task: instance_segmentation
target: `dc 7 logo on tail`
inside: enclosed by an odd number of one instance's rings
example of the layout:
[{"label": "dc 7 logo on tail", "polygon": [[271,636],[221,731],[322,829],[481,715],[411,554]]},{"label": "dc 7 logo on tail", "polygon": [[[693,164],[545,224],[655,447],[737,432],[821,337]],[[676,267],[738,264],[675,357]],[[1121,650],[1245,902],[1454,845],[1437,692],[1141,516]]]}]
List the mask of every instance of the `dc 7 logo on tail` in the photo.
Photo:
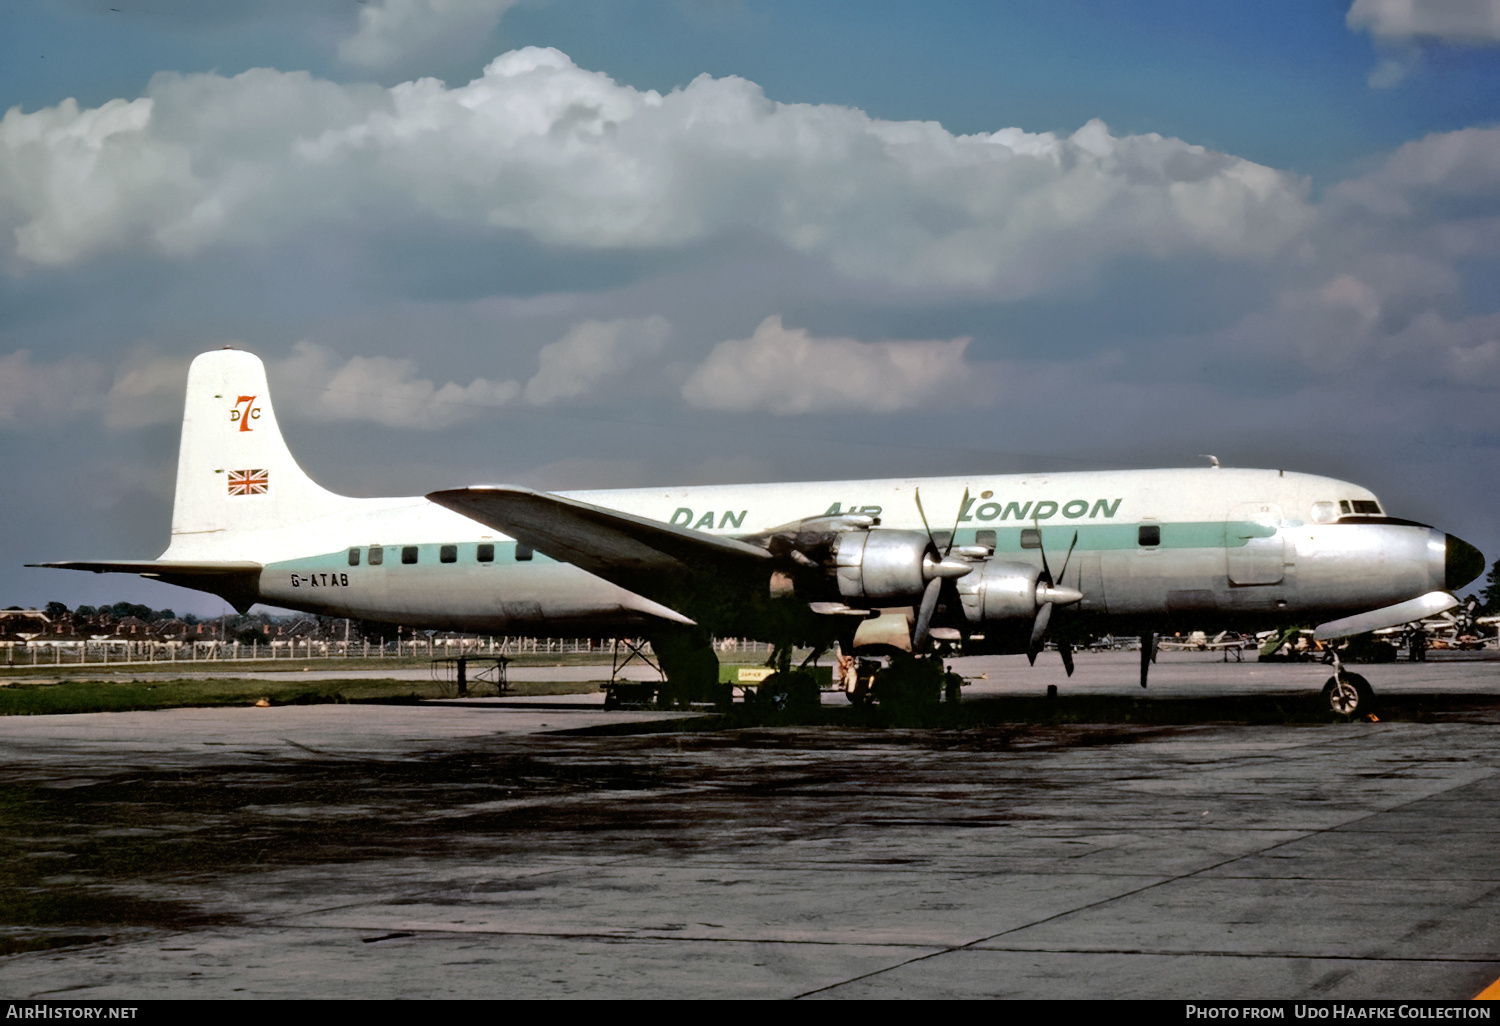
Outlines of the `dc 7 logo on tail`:
[{"label": "dc 7 logo on tail", "polygon": [[[241,396],[237,398],[230,414],[231,423],[238,422],[240,431],[248,432],[252,430],[250,423],[251,419],[259,420],[261,409],[253,404],[257,396]],[[244,403],[245,409],[242,413],[238,407]]]}]

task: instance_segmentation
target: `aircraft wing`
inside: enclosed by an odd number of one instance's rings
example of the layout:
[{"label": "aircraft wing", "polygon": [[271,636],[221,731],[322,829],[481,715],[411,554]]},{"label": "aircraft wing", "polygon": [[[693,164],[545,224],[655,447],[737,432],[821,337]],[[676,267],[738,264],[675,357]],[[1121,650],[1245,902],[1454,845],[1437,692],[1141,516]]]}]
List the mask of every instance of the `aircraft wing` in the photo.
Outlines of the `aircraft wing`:
[{"label": "aircraft wing", "polygon": [[632,590],[641,590],[642,578],[669,571],[739,576],[768,568],[772,553],[753,545],[518,486],[499,485],[439,491],[427,495],[427,499],[506,534],[552,558],[572,564]]}]

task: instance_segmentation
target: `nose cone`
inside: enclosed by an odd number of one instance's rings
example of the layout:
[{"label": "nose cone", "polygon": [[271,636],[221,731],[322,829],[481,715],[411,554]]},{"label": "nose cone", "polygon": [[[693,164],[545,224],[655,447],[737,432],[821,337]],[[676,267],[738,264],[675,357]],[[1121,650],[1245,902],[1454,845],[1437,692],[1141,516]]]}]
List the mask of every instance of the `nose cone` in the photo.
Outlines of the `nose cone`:
[{"label": "nose cone", "polygon": [[1445,578],[1445,587],[1452,592],[1466,585],[1477,578],[1485,570],[1485,559],[1478,549],[1453,535],[1446,535]]}]

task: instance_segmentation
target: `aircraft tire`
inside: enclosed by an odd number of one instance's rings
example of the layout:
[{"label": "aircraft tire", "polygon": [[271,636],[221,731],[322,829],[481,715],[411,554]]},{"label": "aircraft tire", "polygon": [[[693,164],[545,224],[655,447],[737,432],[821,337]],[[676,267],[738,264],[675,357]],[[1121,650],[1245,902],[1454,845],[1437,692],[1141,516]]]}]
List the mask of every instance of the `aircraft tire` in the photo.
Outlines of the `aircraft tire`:
[{"label": "aircraft tire", "polygon": [[1361,674],[1345,673],[1342,683],[1335,677],[1330,677],[1323,688],[1322,694],[1325,707],[1337,714],[1351,717],[1368,713],[1374,708],[1374,692],[1368,682]]}]

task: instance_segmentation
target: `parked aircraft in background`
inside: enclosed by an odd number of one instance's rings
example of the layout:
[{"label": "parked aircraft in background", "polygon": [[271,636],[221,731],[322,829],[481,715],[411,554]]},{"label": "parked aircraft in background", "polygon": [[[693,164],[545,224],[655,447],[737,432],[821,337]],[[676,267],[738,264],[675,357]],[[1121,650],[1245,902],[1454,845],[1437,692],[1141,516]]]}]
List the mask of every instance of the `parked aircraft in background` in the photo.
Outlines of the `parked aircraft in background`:
[{"label": "parked aircraft in background", "polygon": [[[965,652],[1037,653],[1055,630],[1064,663],[1073,671],[1067,637],[1076,631],[1142,635],[1141,685],[1145,686],[1157,631],[1265,628],[1322,619],[1318,638],[1342,637],[1438,614],[1458,604],[1451,591],[1472,581],[1486,565],[1475,547],[1428,526],[1390,517],[1370,491],[1338,480],[1283,471],[1218,468],[625,489],[552,494],[509,485],[481,485],[404,498],[352,498],[329,493],[307,477],[288,451],[276,421],[260,359],[226,348],[197,356],[189,374],[169,547],[157,560],[81,560],[34,565],[145,576],[219,595],[243,612],[257,601],[317,613],[463,631],[547,636],[648,637],[678,698],[717,686],[712,636],[754,637],[780,646],[840,644],[844,653],[928,653],[936,640],[962,644]],[[1334,708],[1352,713],[1370,699],[1369,685],[1338,665],[1325,690]]]}]

